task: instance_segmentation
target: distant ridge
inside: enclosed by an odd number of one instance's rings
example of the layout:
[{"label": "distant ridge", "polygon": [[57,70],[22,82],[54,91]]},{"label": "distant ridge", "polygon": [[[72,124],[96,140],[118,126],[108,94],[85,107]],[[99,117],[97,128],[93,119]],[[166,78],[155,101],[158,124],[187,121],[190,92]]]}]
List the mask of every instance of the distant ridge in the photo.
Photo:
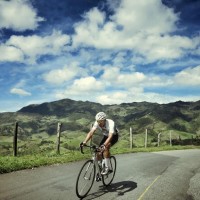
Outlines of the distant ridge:
[{"label": "distant ridge", "polygon": [[144,102],[123,103],[118,105],[100,105],[102,104],[86,101],[77,101],[69,99],[64,99],[56,101],[30,105],[22,108],[16,112],[10,113],[0,113],[0,135],[8,135],[13,133],[13,123],[16,121],[20,121],[21,132],[28,135],[38,133],[45,130],[49,134],[55,133],[56,125],[57,122],[62,121],[64,129],[74,131],[87,131],[90,123],[94,121],[94,117],[97,112],[102,111],[106,112],[109,117],[114,119],[117,123],[122,132],[129,129],[130,126],[133,126],[136,133],[142,133],[146,127],[153,126],[153,131],[156,132],[162,128],[162,130],[169,130],[173,129],[195,134],[200,133],[200,101],[192,102],[187,102],[179,101],[167,104],[163,104]]}]

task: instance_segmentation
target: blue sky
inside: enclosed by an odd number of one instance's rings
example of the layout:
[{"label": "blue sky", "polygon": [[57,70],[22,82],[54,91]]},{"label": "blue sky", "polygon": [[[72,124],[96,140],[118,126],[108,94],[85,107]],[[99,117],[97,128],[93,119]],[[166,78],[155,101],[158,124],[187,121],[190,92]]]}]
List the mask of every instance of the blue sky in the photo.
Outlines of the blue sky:
[{"label": "blue sky", "polygon": [[65,98],[76,100],[98,102],[102,104],[116,104],[128,102],[139,102],[144,101],[162,103],[174,102],[179,100],[186,101],[196,101],[200,99],[200,1],[195,0],[80,0],[0,0],[0,112],[16,111],[27,105],[53,101]]}]

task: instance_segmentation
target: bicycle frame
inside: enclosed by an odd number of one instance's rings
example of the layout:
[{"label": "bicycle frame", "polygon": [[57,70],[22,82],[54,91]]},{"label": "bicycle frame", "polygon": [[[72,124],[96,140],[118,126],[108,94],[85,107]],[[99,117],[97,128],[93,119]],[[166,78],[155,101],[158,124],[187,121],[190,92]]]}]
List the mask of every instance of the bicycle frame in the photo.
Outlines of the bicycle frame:
[{"label": "bicycle frame", "polygon": [[[104,186],[106,186],[110,185],[115,175],[116,167],[116,158],[113,156],[110,157],[110,164],[111,168],[112,168],[108,174],[104,175],[101,174],[101,173],[105,166],[104,165],[103,160],[102,158],[100,162],[101,164],[100,166],[97,158],[97,154],[102,151],[98,148],[100,147],[84,145],[86,146],[84,147],[89,147],[92,151],[92,158],[86,161],[83,165],[78,175],[76,183],[76,193],[79,198],[82,198],[86,196],[90,190],[94,182],[95,177],[96,177],[96,181],[102,181]],[[81,154],[82,152],[84,154],[83,150],[83,146],[80,146],[81,150]]]},{"label": "bicycle frame", "polygon": [[[101,173],[101,171],[97,158],[97,153],[100,152],[101,152],[98,146],[97,148],[95,145],[90,146],[86,145],[84,146],[87,147],[91,149],[92,151],[93,149],[92,155],[92,159],[94,162],[94,164],[99,173]],[[81,153],[84,154],[82,145],[80,148],[81,148]],[[102,154],[102,159],[100,160],[101,162],[101,167],[102,165],[103,156]]]}]

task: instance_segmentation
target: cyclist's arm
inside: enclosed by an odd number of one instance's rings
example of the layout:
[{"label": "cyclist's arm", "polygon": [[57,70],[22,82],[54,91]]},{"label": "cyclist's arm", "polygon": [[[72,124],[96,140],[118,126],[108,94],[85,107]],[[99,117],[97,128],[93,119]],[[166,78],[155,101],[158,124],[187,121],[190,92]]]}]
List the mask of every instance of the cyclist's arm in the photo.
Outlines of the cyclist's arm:
[{"label": "cyclist's arm", "polygon": [[93,135],[96,130],[95,128],[92,128],[88,133],[83,143],[85,143],[85,144],[91,139]]},{"label": "cyclist's arm", "polygon": [[109,146],[112,139],[113,135],[115,131],[113,130],[115,130],[114,126],[115,128],[115,124],[113,120],[109,120],[109,132],[108,137],[104,143],[105,147],[108,147]]}]

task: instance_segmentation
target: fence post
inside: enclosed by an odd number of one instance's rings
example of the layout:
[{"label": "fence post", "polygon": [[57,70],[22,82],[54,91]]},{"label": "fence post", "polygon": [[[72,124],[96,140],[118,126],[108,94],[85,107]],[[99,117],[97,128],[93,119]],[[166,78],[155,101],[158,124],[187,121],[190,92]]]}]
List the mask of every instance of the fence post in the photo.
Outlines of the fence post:
[{"label": "fence post", "polygon": [[146,130],[145,137],[145,148],[147,148],[147,144],[148,134],[147,128]]},{"label": "fence post", "polygon": [[132,128],[130,126],[130,149],[134,148],[133,147],[133,139]]},{"label": "fence post", "polygon": [[194,140],[193,136],[193,134],[191,137],[191,142],[193,146],[193,138]]},{"label": "fence post", "polygon": [[160,145],[160,137],[161,133],[159,133],[158,136],[158,148]]},{"label": "fence post", "polygon": [[17,154],[17,142],[18,128],[18,122],[16,122],[15,125],[14,133],[13,142],[13,154],[16,158]]},{"label": "fence post", "polygon": [[[90,147],[92,145],[93,141],[93,136],[90,141]],[[93,122],[90,126],[90,130],[91,130],[93,126]]]},{"label": "fence post", "polygon": [[170,132],[170,146],[172,146],[172,138],[171,129]]},{"label": "fence post", "polygon": [[57,128],[57,154],[60,154],[60,140],[61,132],[61,128],[62,124],[60,123],[58,123]]}]

